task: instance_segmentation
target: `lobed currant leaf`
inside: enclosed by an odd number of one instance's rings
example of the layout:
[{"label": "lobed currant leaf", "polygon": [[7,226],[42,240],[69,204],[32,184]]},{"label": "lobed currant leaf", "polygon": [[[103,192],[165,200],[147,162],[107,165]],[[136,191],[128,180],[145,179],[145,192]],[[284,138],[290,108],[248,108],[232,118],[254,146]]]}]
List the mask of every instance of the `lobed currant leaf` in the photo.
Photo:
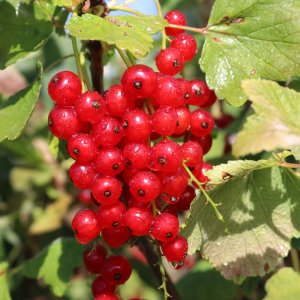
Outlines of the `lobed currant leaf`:
[{"label": "lobed currant leaf", "polygon": [[289,149],[292,147],[300,145],[300,94],[287,88],[279,86],[276,82],[261,80],[246,80],[241,84],[246,95],[252,102],[252,107],[256,113],[248,117],[242,130],[238,133],[236,141],[233,147],[233,154],[237,156],[242,156],[248,154],[255,154],[264,150],[269,151],[277,149]]},{"label": "lobed currant leaf", "polygon": [[294,75],[300,75],[300,54],[298,50],[300,45],[300,4],[298,0],[283,0],[279,1],[267,0],[252,0],[248,1],[240,0],[216,0],[207,27],[206,38],[200,62],[201,67],[206,74],[207,83],[216,93],[219,98],[228,100],[233,106],[240,106],[248,99],[241,89],[241,80],[251,78],[263,78],[273,80],[283,81]]},{"label": "lobed currant leaf", "polygon": [[153,40],[150,35],[161,31],[168,22],[157,16],[123,16],[115,17],[109,16],[102,18],[89,14],[85,14],[81,17],[73,16],[66,27],[72,35],[83,40],[100,40],[106,42],[111,45],[115,45],[122,50],[129,50],[136,58],[141,58],[147,55],[153,45]]},{"label": "lobed currant leaf", "polygon": [[233,178],[227,182],[218,186],[210,192],[210,196],[217,202],[222,204],[217,208],[224,217],[225,223],[217,222],[213,211],[210,206],[205,204],[205,198],[201,197],[194,201],[182,233],[187,239],[189,243],[189,254],[194,253],[197,249],[202,251],[204,257],[208,259],[222,274],[226,279],[239,279],[252,276],[261,276],[273,270],[280,259],[288,254],[291,237],[300,237],[300,224],[298,216],[300,212],[299,198],[300,186],[300,179],[288,170],[277,167],[255,170],[241,175],[243,176]]}]

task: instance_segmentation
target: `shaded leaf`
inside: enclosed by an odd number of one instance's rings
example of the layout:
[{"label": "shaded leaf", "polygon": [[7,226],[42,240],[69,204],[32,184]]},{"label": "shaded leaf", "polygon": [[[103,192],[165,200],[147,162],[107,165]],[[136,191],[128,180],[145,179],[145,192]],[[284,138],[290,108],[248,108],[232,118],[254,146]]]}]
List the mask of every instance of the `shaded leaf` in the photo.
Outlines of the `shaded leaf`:
[{"label": "shaded leaf", "polygon": [[47,10],[37,1],[33,1],[29,4],[22,3],[18,5],[16,10],[10,3],[4,2],[0,2],[0,27],[5,28],[5,30],[0,30],[0,37],[1,42],[0,53],[0,69],[4,68],[14,63],[19,59],[26,56],[32,52],[37,50],[43,46],[47,38],[51,35],[53,28],[51,22],[51,15],[49,15]]},{"label": "shaded leaf", "polygon": [[7,273],[8,263],[4,262],[1,262],[0,265],[0,283],[1,299],[4,300],[11,300],[10,291],[9,293],[8,278]]},{"label": "shaded leaf", "polygon": [[73,273],[74,268],[80,266],[82,263],[82,254],[85,248],[80,245],[72,238],[61,238],[56,240],[50,245],[33,258],[23,264],[23,274],[28,277],[35,279],[42,279],[49,285],[56,296],[62,296],[66,291],[71,277]]},{"label": "shaded leaf", "polygon": [[210,194],[214,201],[223,205],[217,207],[225,220],[225,224],[218,222],[211,207],[205,204],[205,198],[201,197],[194,201],[182,233],[187,237],[189,244],[189,254],[194,253],[197,249],[202,251],[203,255],[228,279],[240,279],[250,276],[262,276],[273,269],[281,258],[287,255],[290,245],[290,238],[300,236],[300,223],[299,219],[300,209],[300,179],[288,170],[276,167],[253,171],[240,177],[236,177],[216,187]]},{"label": "shaded leaf", "polygon": [[247,99],[241,88],[241,80],[249,78],[261,78],[286,81],[292,75],[300,75],[300,2],[296,0],[283,0],[279,1],[267,0],[251,0],[247,1],[241,0],[216,0],[207,27],[206,38],[200,62],[201,67],[206,74],[206,79],[209,86],[214,89],[219,98],[228,100],[232,105],[241,106]]},{"label": "shaded leaf", "polygon": [[245,80],[242,85],[245,93],[253,103],[252,106],[256,113],[248,117],[242,131],[238,133],[235,144],[233,146],[233,154],[237,156],[242,156],[248,154],[255,154],[263,150],[270,151],[280,148],[283,149],[288,149],[291,147],[300,145],[300,94],[292,90],[280,86],[275,82],[263,80]]},{"label": "shaded leaf", "polygon": [[180,295],[183,300],[222,300],[235,299],[237,295],[237,286],[231,282],[224,279],[220,274],[220,273],[213,269],[211,265],[207,262],[202,260],[190,271],[176,284]]},{"label": "shaded leaf", "polygon": [[291,268],[282,268],[270,278],[267,282],[265,287],[267,294],[264,300],[281,300],[285,299],[292,300],[298,300],[300,293],[300,275]]},{"label": "shaded leaf", "polygon": [[40,64],[40,69],[38,77],[31,85],[14,95],[4,102],[0,108],[0,142],[5,139],[12,140],[16,139],[21,133],[27,122],[33,110],[39,95],[40,90],[41,86],[41,78],[42,70]]},{"label": "shaded leaf", "polygon": [[123,16],[115,17],[109,16],[105,18],[98,17],[90,14],[85,14],[81,17],[75,16],[70,19],[69,23],[66,27],[72,35],[83,40],[100,40],[106,42],[111,45],[115,45],[121,49],[130,51],[135,57],[140,58],[145,57],[153,46],[153,40],[150,35],[161,31],[167,24],[165,20],[157,16]]},{"label": "shaded leaf", "polygon": [[291,147],[291,151],[292,153],[296,159],[296,160],[300,160],[300,144],[299,146],[295,146]]},{"label": "shaded leaf", "polygon": [[29,229],[30,234],[42,234],[53,231],[60,228],[63,222],[63,219],[67,212],[72,200],[69,194],[64,194],[59,197],[55,202],[48,205],[43,211],[36,215],[34,215],[34,220]]}]

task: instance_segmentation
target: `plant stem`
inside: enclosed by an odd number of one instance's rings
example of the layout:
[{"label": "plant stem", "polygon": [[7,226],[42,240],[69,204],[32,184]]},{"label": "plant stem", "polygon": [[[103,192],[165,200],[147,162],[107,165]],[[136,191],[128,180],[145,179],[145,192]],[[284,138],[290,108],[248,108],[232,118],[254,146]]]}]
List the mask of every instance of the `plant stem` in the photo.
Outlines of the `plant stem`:
[{"label": "plant stem", "polygon": [[281,167],[288,168],[300,168],[300,164],[289,163],[285,162],[281,162],[280,165]]},{"label": "plant stem", "polygon": [[296,249],[292,248],[290,251],[292,263],[293,267],[296,272],[300,272],[300,264],[298,252]]},{"label": "plant stem", "polygon": [[[164,28],[161,32],[162,36],[162,49],[165,49],[166,47],[166,42],[167,38]],[[157,8],[158,16],[161,16],[159,17],[163,18],[161,6],[159,0],[155,0],[156,8]]]},{"label": "plant stem", "polygon": [[191,180],[195,182],[198,186],[202,193],[205,197],[207,201],[212,207],[218,220],[224,223],[224,219],[222,214],[219,211],[217,207],[217,206],[221,204],[216,204],[210,197],[206,191],[202,186],[203,183],[199,182],[195,176],[193,174],[188,167],[185,162],[183,162],[183,166],[184,168],[188,174]]},{"label": "plant stem", "polygon": [[81,79],[83,91],[85,91],[85,85],[86,81],[85,80],[84,73],[81,66],[79,53],[77,43],[77,41],[75,37],[71,36],[72,45],[74,54],[74,56],[76,64],[79,77]]},{"label": "plant stem", "polygon": [[79,59],[80,57],[80,62],[82,71],[84,76],[86,85],[88,89],[88,90],[92,91],[93,90],[93,86],[92,85],[86,69],[85,60],[85,56],[83,52],[81,50],[80,54]]},{"label": "plant stem", "polygon": [[126,54],[120,49],[117,47],[115,47],[117,51],[126,65],[127,67],[127,68],[131,66],[132,66],[132,64],[130,60]]},{"label": "plant stem", "polygon": [[200,28],[185,26],[177,25],[173,24],[169,24],[168,27],[182,29],[188,31],[190,31],[198,33],[205,35],[207,32],[207,28]]},{"label": "plant stem", "polygon": [[112,11],[122,11],[126,12],[139,16],[144,16],[144,14],[140,12],[124,6],[114,6],[109,9]]}]

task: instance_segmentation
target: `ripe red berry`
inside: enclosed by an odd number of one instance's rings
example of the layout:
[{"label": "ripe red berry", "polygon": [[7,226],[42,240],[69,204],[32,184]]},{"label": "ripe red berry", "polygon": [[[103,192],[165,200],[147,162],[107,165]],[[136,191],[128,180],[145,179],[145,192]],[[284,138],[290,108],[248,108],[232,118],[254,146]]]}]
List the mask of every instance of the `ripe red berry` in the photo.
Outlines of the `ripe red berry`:
[{"label": "ripe red berry", "polygon": [[161,241],[162,242],[167,242],[172,240],[175,239],[179,232],[179,223],[178,219],[175,215],[168,213],[162,213],[160,214],[155,217],[151,231],[151,235],[157,240]]},{"label": "ripe red berry", "polygon": [[60,105],[69,106],[73,105],[78,96],[81,94],[82,89],[82,85],[81,81],[77,75],[72,72],[68,71],[61,71],[53,76],[50,81],[48,87],[48,92],[53,101]]},{"label": "ripe red berry", "polygon": [[120,226],[116,228],[103,228],[102,231],[102,237],[103,239],[109,247],[113,248],[117,248],[123,245],[131,238],[131,234],[129,230],[126,227]]},{"label": "ripe red berry", "polygon": [[126,112],[123,117],[123,121],[122,121],[124,133],[128,140],[128,141],[133,142],[143,142],[147,141],[147,140],[150,135],[152,130],[150,117],[147,113],[140,109],[134,109],[136,110],[128,111]]},{"label": "ripe red berry", "polygon": [[213,90],[209,90],[209,93],[207,101],[203,104],[200,106],[204,108],[210,107],[216,102],[217,98],[217,97]]},{"label": "ripe red berry", "polygon": [[115,286],[107,281],[103,276],[99,275],[101,276],[96,277],[94,281],[92,283],[92,287],[91,285],[93,296],[94,294],[95,299],[97,299],[97,297],[107,293],[114,293],[115,291]]},{"label": "ripe red berry", "polygon": [[78,98],[75,103],[75,109],[79,117],[82,121],[84,121],[92,123],[96,123],[100,121],[103,117],[105,113],[105,103],[103,97],[97,92],[87,91],[78,97]]},{"label": "ripe red berry", "polygon": [[[168,12],[164,17],[168,22],[170,24],[178,25],[182,26],[186,26],[186,19],[183,13],[178,10],[172,10]],[[170,36],[175,36],[185,31],[182,29],[173,28],[169,27],[166,27],[165,30],[166,34]]]},{"label": "ripe red berry", "polygon": [[124,257],[120,255],[113,255],[109,257],[103,262],[103,263],[101,267],[101,273],[104,278],[110,283],[115,285],[119,285],[124,283],[128,280],[130,276],[132,271],[132,267],[129,261]]},{"label": "ripe red berry", "polygon": [[164,74],[166,75],[170,75],[172,76],[177,74],[180,73],[184,66],[184,64],[183,55],[181,51],[175,48],[170,47],[160,51],[156,57],[156,65],[159,71]]},{"label": "ripe red berry", "polygon": [[126,226],[134,236],[141,236],[149,234],[151,227],[154,218],[149,208],[139,207],[130,207],[126,212],[123,217],[123,226]]},{"label": "ripe red berry", "polygon": [[126,207],[125,206],[121,201],[118,201],[110,205],[100,206],[98,210],[97,215],[98,221],[102,228],[109,228],[111,229],[120,227],[122,216],[126,211]]},{"label": "ripe red berry", "polygon": [[184,142],[181,146],[181,148],[183,155],[183,157],[186,162],[186,165],[190,167],[192,167],[202,162],[203,158],[203,152],[202,148],[199,143],[198,143],[194,141],[186,141],[188,142]]},{"label": "ripe red berry", "polygon": [[192,91],[192,87],[189,81],[185,79],[181,78],[177,78],[176,80],[179,84],[179,92],[182,104],[181,105],[189,104],[188,103],[189,99],[191,96]]},{"label": "ripe red berry", "polygon": [[165,139],[161,141],[152,147],[151,154],[151,160],[149,166],[152,170],[170,173],[175,172],[181,165],[183,161],[183,156],[180,147],[176,142]]},{"label": "ripe red berry", "polygon": [[128,68],[124,73],[121,79],[121,82],[126,95],[133,99],[142,99],[150,97],[156,86],[156,73],[149,67],[145,65],[135,65]]},{"label": "ripe red berry", "polygon": [[130,179],[129,183],[130,191],[134,198],[135,198],[139,201],[144,203],[148,203],[155,199],[159,194],[161,191],[161,183],[159,178],[157,175],[150,171],[141,171],[137,173]]},{"label": "ripe red berry", "polygon": [[100,122],[93,125],[92,129],[92,133],[95,141],[97,145],[105,147],[109,147],[117,145],[121,140],[123,136],[123,130],[121,125],[119,121],[115,118],[108,116],[104,116]]},{"label": "ripe red berry", "polygon": [[89,272],[97,274],[97,273],[101,273],[100,272],[101,265],[105,258],[107,254],[107,252],[105,248],[101,245],[97,245],[96,247],[92,247],[92,246],[88,248],[84,251],[83,256],[84,264],[86,268]]},{"label": "ripe red berry", "polygon": [[126,160],[127,164],[133,168],[138,169],[142,169],[146,167],[150,161],[150,154],[151,150],[149,146],[147,144],[139,143],[127,143],[124,148],[123,150],[123,154]]},{"label": "ripe red berry", "polygon": [[81,244],[87,244],[96,238],[100,233],[101,228],[97,220],[96,214],[93,210],[89,209],[85,209],[77,212],[73,219],[72,224],[72,228],[75,234],[75,237],[77,241]]},{"label": "ripe red berry", "polygon": [[192,92],[191,96],[189,100],[189,104],[192,105],[201,106],[207,102],[209,97],[210,92],[208,87],[206,83],[204,81],[198,80],[193,80],[191,81],[190,81]]},{"label": "ripe red berry", "polygon": [[204,154],[208,153],[212,146],[213,140],[212,135],[210,135],[199,137],[192,135],[190,136],[190,140],[198,142],[201,146],[203,150],[203,154]]},{"label": "ripe red berry", "polygon": [[177,114],[175,108],[166,106],[168,107],[161,107],[156,110],[152,116],[152,123],[153,131],[163,136],[168,136],[172,135],[175,131],[177,123]]},{"label": "ripe red berry", "polygon": [[83,163],[92,161],[96,156],[98,150],[96,145],[91,135],[89,134],[83,133],[79,133],[74,135],[68,140],[67,146],[67,150],[70,156],[78,162],[82,162]]},{"label": "ripe red berry", "polygon": [[109,292],[105,292],[103,293],[102,293],[98,295],[93,299],[95,300],[120,300],[120,299],[115,293]]},{"label": "ripe red berry", "polygon": [[107,112],[111,115],[115,117],[122,117],[126,110],[132,108],[133,106],[133,101],[128,98],[125,94],[122,85],[112,85],[105,95],[105,100]]},{"label": "ripe red berry", "polygon": [[189,109],[183,106],[181,106],[176,108],[177,120],[176,124],[176,128],[174,132],[174,134],[179,135],[181,135],[185,133],[188,128],[190,124],[191,117]]},{"label": "ripe red berry", "polygon": [[93,198],[90,190],[88,189],[84,189],[79,191],[77,197],[79,201],[83,204],[88,205],[86,206],[91,206],[93,203]]},{"label": "ripe red berry", "polygon": [[80,189],[90,189],[92,183],[96,175],[95,166],[91,163],[82,163],[76,162],[71,165],[71,166],[69,170],[69,176],[71,180],[76,187]]},{"label": "ripe red berry", "polygon": [[48,118],[48,126],[52,134],[61,139],[66,140],[70,139],[72,135],[77,134],[75,133],[83,132],[85,128],[85,124],[79,119],[73,107],[65,107],[56,105],[50,112]]},{"label": "ripe red berry", "polygon": [[97,201],[103,205],[110,205],[118,201],[122,191],[122,182],[115,178],[110,176],[98,175],[93,182],[91,188],[92,193],[94,197]]},{"label": "ripe red berry", "polygon": [[187,186],[184,192],[180,195],[179,200],[175,205],[178,211],[184,211],[189,210],[191,204],[194,199],[195,199],[196,195],[195,190],[193,187],[189,186]]},{"label": "ripe red berry", "polygon": [[185,258],[187,254],[188,248],[188,244],[187,240],[184,237],[178,236],[173,240],[162,244],[161,248],[163,253],[168,261],[172,262],[176,262],[178,263],[184,261]]},{"label": "ripe red berry", "polygon": [[193,135],[201,137],[201,136],[205,136],[209,135],[212,131],[214,127],[214,121],[212,117],[209,112],[206,111],[201,109],[200,109],[193,111],[191,114],[191,118],[190,131]]},{"label": "ripe red berry", "polygon": [[191,35],[185,33],[181,33],[174,38],[171,43],[171,47],[173,47],[181,51],[183,58],[184,62],[187,62],[193,59],[196,53],[197,49],[197,43],[194,37]]},{"label": "ripe red berry", "polygon": [[220,118],[215,119],[215,122],[218,127],[223,129],[227,127],[234,121],[234,117],[232,115],[228,114],[225,114],[219,117]]},{"label": "ripe red berry", "polygon": [[94,161],[95,167],[97,171],[104,175],[115,176],[123,171],[124,168],[126,164],[125,159],[122,152],[119,148],[115,147],[111,147],[107,148],[104,148],[100,149],[97,156]]}]

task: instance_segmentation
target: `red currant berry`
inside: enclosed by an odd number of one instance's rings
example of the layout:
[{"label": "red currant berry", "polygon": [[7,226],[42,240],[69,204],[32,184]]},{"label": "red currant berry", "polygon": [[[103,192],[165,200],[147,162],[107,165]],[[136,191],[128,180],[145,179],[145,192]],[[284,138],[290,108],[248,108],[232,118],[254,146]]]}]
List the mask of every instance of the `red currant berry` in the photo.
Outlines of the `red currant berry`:
[{"label": "red currant berry", "polygon": [[204,154],[208,153],[212,146],[213,140],[212,136],[210,135],[199,137],[192,135],[190,136],[190,140],[195,141],[200,144],[203,150],[203,154]]},{"label": "red currant berry", "polygon": [[111,292],[105,292],[103,293],[98,295],[93,299],[96,300],[120,300],[120,298],[115,294]]},{"label": "red currant berry", "polygon": [[49,83],[48,88],[48,92],[53,101],[60,105],[69,106],[73,105],[76,99],[81,93],[82,89],[82,85],[79,77],[75,74],[69,71],[62,71],[53,76]]},{"label": "red currant berry", "polygon": [[127,143],[124,148],[123,150],[123,154],[126,160],[127,164],[133,168],[137,169],[141,169],[146,168],[150,161],[150,155],[151,149],[147,144],[139,143]]},{"label": "red currant berry", "polygon": [[93,203],[93,198],[90,190],[88,189],[83,189],[85,190],[80,190],[78,193],[77,197],[79,201],[83,204],[88,205],[86,206],[91,206]]},{"label": "red currant berry", "polygon": [[227,128],[234,120],[234,117],[233,116],[228,114],[225,114],[216,119],[215,120],[216,125],[220,128],[223,129]]},{"label": "red currant berry", "polygon": [[105,95],[105,99],[107,112],[111,115],[115,117],[122,117],[124,113],[125,113],[127,109],[131,109],[133,106],[133,101],[128,98],[125,94],[122,85],[112,85]]},{"label": "red currant berry", "polygon": [[[164,19],[168,21],[169,24],[179,25],[182,26],[186,26],[186,19],[183,13],[178,10],[170,10],[164,17]],[[166,27],[165,30],[166,34],[170,36],[175,36],[185,31],[182,29],[173,28],[169,27]]]},{"label": "red currant berry", "polygon": [[78,162],[82,162],[83,163],[92,161],[96,156],[98,150],[96,145],[91,135],[84,133],[80,133],[73,135],[68,141],[67,146],[67,150],[70,156]]},{"label": "red currant berry", "polygon": [[96,277],[94,281],[92,283],[92,292],[94,296],[97,299],[98,294],[99,296],[106,293],[114,293],[115,291],[115,286],[106,280],[100,275],[101,276]]},{"label": "red currant berry", "polygon": [[123,226],[126,226],[134,236],[141,236],[149,234],[151,227],[154,218],[151,212],[148,208],[140,207],[130,207],[126,212],[123,217]]},{"label": "red currant berry", "polygon": [[178,78],[176,79],[179,84],[179,91],[182,104],[182,105],[187,104],[188,104],[189,98],[191,97],[192,91],[192,87],[189,81],[185,79],[181,78]]},{"label": "red currant berry", "polygon": [[122,202],[118,201],[110,205],[102,206],[101,205],[97,213],[98,221],[102,228],[111,228],[109,229],[117,228],[119,227],[122,219],[122,215],[126,212],[126,208],[124,204]]},{"label": "red currant berry", "polygon": [[109,247],[113,248],[117,248],[123,245],[131,238],[131,234],[128,229],[122,226],[115,228],[103,228],[102,233],[102,237],[103,239]]},{"label": "red currant berry", "polygon": [[212,131],[214,127],[214,121],[210,113],[204,110],[200,109],[196,110],[191,113],[191,117],[190,132],[194,135],[199,137],[209,135]]},{"label": "red currant berry", "polygon": [[176,108],[177,120],[176,124],[176,128],[173,134],[180,135],[184,134],[190,125],[191,115],[189,109],[183,106],[181,106]]},{"label": "red currant berry", "polygon": [[168,136],[172,135],[175,131],[177,123],[177,114],[175,108],[171,107],[161,107],[156,110],[152,116],[152,125],[154,132],[155,132],[163,136]]},{"label": "red currant berry", "polygon": [[189,186],[187,186],[184,192],[180,195],[179,200],[176,204],[177,207],[179,211],[184,211],[189,210],[190,206],[190,205],[195,198],[196,196],[195,190],[193,187]]},{"label": "red currant berry", "polygon": [[107,148],[104,148],[100,149],[97,156],[94,161],[95,166],[97,171],[104,175],[115,176],[123,171],[124,168],[126,164],[125,159],[122,152],[119,148],[115,147],[111,147]]},{"label": "red currant berry", "polygon": [[160,51],[156,57],[156,65],[159,71],[164,74],[166,75],[170,75],[172,76],[177,74],[180,73],[184,66],[184,64],[183,55],[179,49],[169,47]]},{"label": "red currant berry", "polygon": [[202,148],[199,143],[192,141],[187,141],[189,142],[184,142],[181,146],[182,154],[183,152],[183,157],[186,162],[186,165],[190,167],[192,167],[202,162],[203,158],[203,152]]},{"label": "red currant berry", "polygon": [[207,85],[204,81],[198,80],[194,80],[190,81],[192,92],[191,96],[189,100],[189,104],[192,105],[201,106],[207,102],[210,93],[209,89]]},{"label": "red currant berry", "polygon": [[117,119],[108,116],[104,116],[102,120],[98,123],[94,124],[92,130],[94,139],[97,145],[105,147],[109,147],[117,145],[121,140],[123,136],[123,131],[122,127],[120,123]]},{"label": "red currant berry", "polygon": [[73,219],[72,224],[72,228],[75,234],[75,237],[77,241],[81,244],[87,244],[96,238],[100,233],[101,228],[97,220],[96,214],[93,210],[89,209],[85,209],[78,212],[77,212]]},{"label": "red currant berry", "polygon": [[159,178],[157,175],[150,171],[140,171],[131,178],[129,182],[130,191],[133,196],[139,201],[141,202],[148,203],[155,199],[159,194],[161,191],[161,183]]},{"label": "red currant berry", "polygon": [[84,123],[80,121],[73,107],[69,107],[55,106],[50,112],[48,118],[48,126],[51,133],[60,139],[66,140],[70,139],[72,135],[84,131],[85,127]]},{"label": "red currant berry", "polygon": [[128,68],[124,73],[121,79],[122,86],[125,92],[130,98],[137,99],[142,99],[150,97],[156,86],[156,73],[149,67],[145,65],[135,65]]},{"label": "red currant berry", "polygon": [[217,97],[213,90],[209,90],[209,93],[207,101],[203,104],[202,103],[201,107],[206,108],[210,107],[216,102],[217,98]]},{"label": "red currant berry", "polygon": [[124,169],[122,173],[122,177],[124,182],[127,184],[129,184],[129,182],[133,176],[137,174],[137,173],[141,171],[141,169],[138,169],[133,167],[129,165],[127,165]]},{"label": "red currant berry", "polygon": [[172,214],[168,213],[162,213],[160,214],[155,217],[151,231],[151,235],[157,240],[161,241],[162,242],[167,242],[172,240],[176,238],[179,232],[179,222],[177,217]]},{"label": "red currant berry", "polygon": [[97,92],[87,91],[84,93],[79,97],[78,98],[75,103],[75,109],[77,113],[81,120],[92,123],[96,123],[100,121],[103,117],[105,113],[105,103],[103,97]]},{"label": "red currant berry", "polygon": [[119,285],[125,283],[129,278],[132,272],[132,267],[129,261],[124,257],[120,255],[113,255],[109,257],[103,262],[103,263],[101,267],[101,273],[104,278],[110,283],[115,285]]},{"label": "red currant berry", "polygon": [[171,47],[173,47],[181,51],[181,54],[182,52],[184,62],[186,62],[191,61],[194,57],[196,53],[197,49],[197,43],[194,37],[191,35],[185,33],[181,33],[174,38],[171,43]]},{"label": "red currant berry", "polygon": [[170,173],[175,172],[181,165],[183,161],[183,155],[179,145],[176,142],[167,140],[162,140],[154,146],[152,147],[151,154],[151,160],[149,166],[152,170],[165,172]]},{"label": "red currant berry", "polygon": [[168,261],[173,262],[183,262],[187,254],[188,248],[188,244],[187,240],[184,237],[178,236],[173,240],[162,244],[161,248],[163,253]]},{"label": "red currant berry", "polygon": [[96,175],[95,166],[91,163],[82,163],[76,162],[71,165],[71,166],[69,170],[69,176],[71,180],[76,187],[80,189],[89,189]]},{"label": "red currant berry", "polygon": [[103,205],[110,205],[118,201],[122,191],[122,183],[117,179],[113,177],[109,176],[98,175],[93,182],[91,188],[92,193],[94,197],[97,201]]},{"label": "red currant berry", "polygon": [[97,274],[98,273],[100,273],[100,269],[101,265],[105,258],[107,254],[107,252],[103,246],[99,245],[95,246],[97,247],[92,247],[92,246],[88,248],[84,251],[83,256],[84,264],[86,268],[89,272]]},{"label": "red currant berry", "polygon": [[133,142],[143,142],[147,141],[147,140],[150,135],[152,130],[150,117],[147,113],[140,109],[134,109],[136,110],[126,112],[123,117],[123,123],[122,121],[125,136],[127,137],[128,141]]}]

